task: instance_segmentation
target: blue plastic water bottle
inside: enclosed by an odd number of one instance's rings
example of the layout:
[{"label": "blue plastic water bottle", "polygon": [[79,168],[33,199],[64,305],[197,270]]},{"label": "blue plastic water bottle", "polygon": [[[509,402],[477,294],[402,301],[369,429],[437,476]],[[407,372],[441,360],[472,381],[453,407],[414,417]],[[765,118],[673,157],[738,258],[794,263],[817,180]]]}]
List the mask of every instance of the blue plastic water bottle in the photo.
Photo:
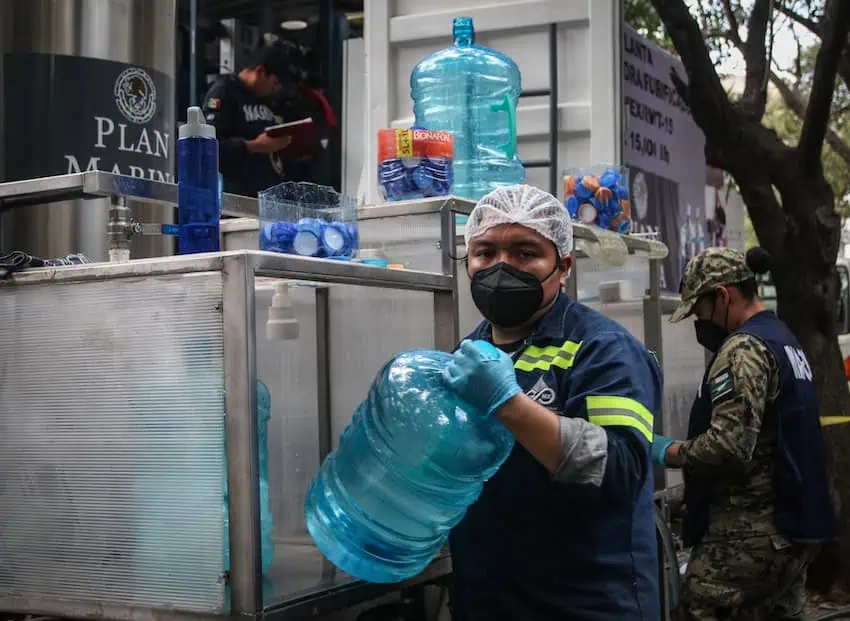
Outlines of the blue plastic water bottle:
[{"label": "blue plastic water bottle", "polygon": [[[274,546],[273,537],[274,521],[270,506],[269,488],[268,443],[268,426],[271,415],[271,395],[269,390],[263,382],[258,381],[257,388],[259,475],[262,567],[264,572],[271,567],[274,556]],[[227,481],[225,477],[224,500],[225,531],[225,571],[229,571],[230,565],[229,531],[228,492]]]},{"label": "blue plastic water bottle", "polygon": [[216,252],[220,250],[220,235],[219,222],[221,213],[218,150],[215,127],[204,122],[200,107],[190,107],[187,112],[187,122],[179,127],[179,138],[177,144],[178,170],[178,226],[163,227],[163,233],[176,234],[178,238],[178,250],[180,254],[207,252]]},{"label": "blue plastic water bottle", "polygon": [[472,19],[468,17],[454,18],[453,29],[454,45],[423,59],[411,72],[411,87],[416,125],[432,130],[448,130],[454,133],[454,181],[452,193],[475,201],[497,187],[522,183],[525,178],[525,171],[517,155],[516,109],[521,89],[521,74],[516,64],[503,54],[476,44]]},{"label": "blue plastic water bottle", "polygon": [[308,490],[305,506],[307,527],[320,551],[341,570],[363,580],[380,583],[398,582],[419,574],[442,548],[452,527],[456,525],[479,495],[485,481],[495,473],[513,449],[514,437],[501,423],[461,401],[443,380],[442,374],[452,355],[424,349],[401,353],[384,366],[341,437],[339,448],[328,456]]}]

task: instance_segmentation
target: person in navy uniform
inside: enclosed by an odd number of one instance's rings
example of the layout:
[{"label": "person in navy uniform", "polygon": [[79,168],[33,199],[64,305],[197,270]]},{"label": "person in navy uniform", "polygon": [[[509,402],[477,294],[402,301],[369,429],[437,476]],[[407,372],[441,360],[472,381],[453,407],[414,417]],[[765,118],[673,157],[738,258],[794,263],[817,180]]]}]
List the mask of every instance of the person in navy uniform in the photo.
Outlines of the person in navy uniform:
[{"label": "person in navy uniform", "polygon": [[752,248],[746,255],[730,248],[710,248],[689,261],[681,285],[681,302],[671,318],[674,323],[694,314],[695,340],[713,354],[691,411],[687,442],[679,442],[657,435],[653,447],[653,460],[662,466],[684,468],[686,517],[682,528],[686,546],[694,546],[681,596],[685,618],[700,621],[799,620],[805,618],[805,572],[820,544],[836,536],[836,522],[832,505],[812,369],[801,346],[785,324],[759,300],[756,276],[770,271],[770,256],[761,248]]},{"label": "person in navy uniform", "polygon": [[282,39],[260,46],[246,66],[238,72],[221,76],[212,86],[206,96],[203,109],[207,122],[215,126],[219,145],[219,165],[225,192],[255,197],[257,193],[285,181],[309,180],[309,170],[302,166],[283,166],[286,150],[292,140],[289,136],[273,137],[264,132],[268,127],[286,122],[297,121],[310,116],[310,108],[293,78],[300,62],[297,48]]},{"label": "person in navy uniform", "polygon": [[573,230],[567,211],[554,196],[526,184],[499,188],[478,201],[466,224],[467,264],[473,301],[486,319],[462,342],[445,372],[447,380],[467,402],[501,421],[517,438],[514,450],[449,536],[453,563],[452,608],[454,621],[658,621],[660,617],[652,471],[650,457],[654,419],[662,399],[662,376],[655,357],[621,325],[568,297],[562,290],[572,267]]}]

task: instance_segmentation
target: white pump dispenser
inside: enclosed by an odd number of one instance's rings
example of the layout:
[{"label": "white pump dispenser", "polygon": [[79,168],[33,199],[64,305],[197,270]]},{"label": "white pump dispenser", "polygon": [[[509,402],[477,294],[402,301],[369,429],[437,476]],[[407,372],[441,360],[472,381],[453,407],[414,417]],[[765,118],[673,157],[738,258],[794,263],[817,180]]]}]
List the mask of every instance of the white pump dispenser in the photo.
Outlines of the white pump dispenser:
[{"label": "white pump dispenser", "polygon": [[277,282],[274,287],[274,293],[268,313],[268,318],[266,326],[266,333],[267,339],[273,341],[299,339],[299,323],[295,316],[288,289],[288,284],[284,282]]}]

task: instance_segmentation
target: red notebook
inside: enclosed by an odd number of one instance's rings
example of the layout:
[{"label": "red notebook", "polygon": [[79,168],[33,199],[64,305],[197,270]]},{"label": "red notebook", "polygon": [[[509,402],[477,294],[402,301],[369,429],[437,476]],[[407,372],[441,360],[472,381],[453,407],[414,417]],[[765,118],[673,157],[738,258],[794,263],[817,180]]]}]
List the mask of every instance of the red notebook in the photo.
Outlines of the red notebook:
[{"label": "red notebook", "polygon": [[296,159],[313,155],[320,149],[321,144],[317,129],[312,119],[308,118],[267,127],[264,132],[275,138],[286,136],[291,138],[290,144],[280,152],[280,156],[286,161],[290,161]]}]

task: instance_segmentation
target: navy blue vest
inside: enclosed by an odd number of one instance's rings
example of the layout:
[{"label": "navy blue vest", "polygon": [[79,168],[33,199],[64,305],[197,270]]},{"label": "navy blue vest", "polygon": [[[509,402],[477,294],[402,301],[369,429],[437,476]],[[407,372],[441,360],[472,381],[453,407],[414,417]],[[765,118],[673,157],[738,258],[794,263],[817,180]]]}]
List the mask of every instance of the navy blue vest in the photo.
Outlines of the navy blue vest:
[{"label": "navy blue vest", "polygon": [[[657,582],[658,566],[653,507],[653,482],[647,442],[644,477],[633,499],[609,492],[601,497],[597,488],[555,482],[545,468],[518,442],[507,461],[485,485],[482,493],[450,535],[454,577],[453,618],[457,621],[635,621],[660,619]],[[541,355],[548,348],[591,348],[593,339],[600,333],[628,333],[610,319],[562,295],[530,338],[521,346],[524,353],[534,346]],[[526,369],[517,365],[517,381],[528,396],[560,415],[586,415],[576,404],[584,401],[574,382],[576,367],[553,364]],[[618,362],[625,368],[647,368],[651,355],[636,356],[637,348],[619,352]],[[657,386],[646,386],[648,406],[653,409],[661,394],[660,381]],[[484,323],[469,337],[491,339],[489,324]],[[591,356],[582,359],[583,373],[592,374],[597,359]],[[607,482],[612,490],[619,490],[617,481]],[[642,379],[651,373],[642,370]]]},{"label": "navy blue vest", "polygon": [[[759,339],[769,348],[778,364],[780,379],[780,392],[775,401],[769,402],[763,415],[766,420],[773,418],[777,421],[777,444],[774,478],[776,505],[775,521],[778,531],[788,539],[798,542],[820,542],[836,537],[836,521],[831,502],[822,434],[811,369],[798,341],[783,322],[772,311],[764,311],[755,315],[732,334],[749,334]],[[690,473],[685,470],[685,499],[687,515],[683,525],[683,536],[687,546],[699,544],[709,526],[710,478]],[[707,370],[700,391],[691,409],[688,440],[700,435],[710,428],[712,408]]]}]

